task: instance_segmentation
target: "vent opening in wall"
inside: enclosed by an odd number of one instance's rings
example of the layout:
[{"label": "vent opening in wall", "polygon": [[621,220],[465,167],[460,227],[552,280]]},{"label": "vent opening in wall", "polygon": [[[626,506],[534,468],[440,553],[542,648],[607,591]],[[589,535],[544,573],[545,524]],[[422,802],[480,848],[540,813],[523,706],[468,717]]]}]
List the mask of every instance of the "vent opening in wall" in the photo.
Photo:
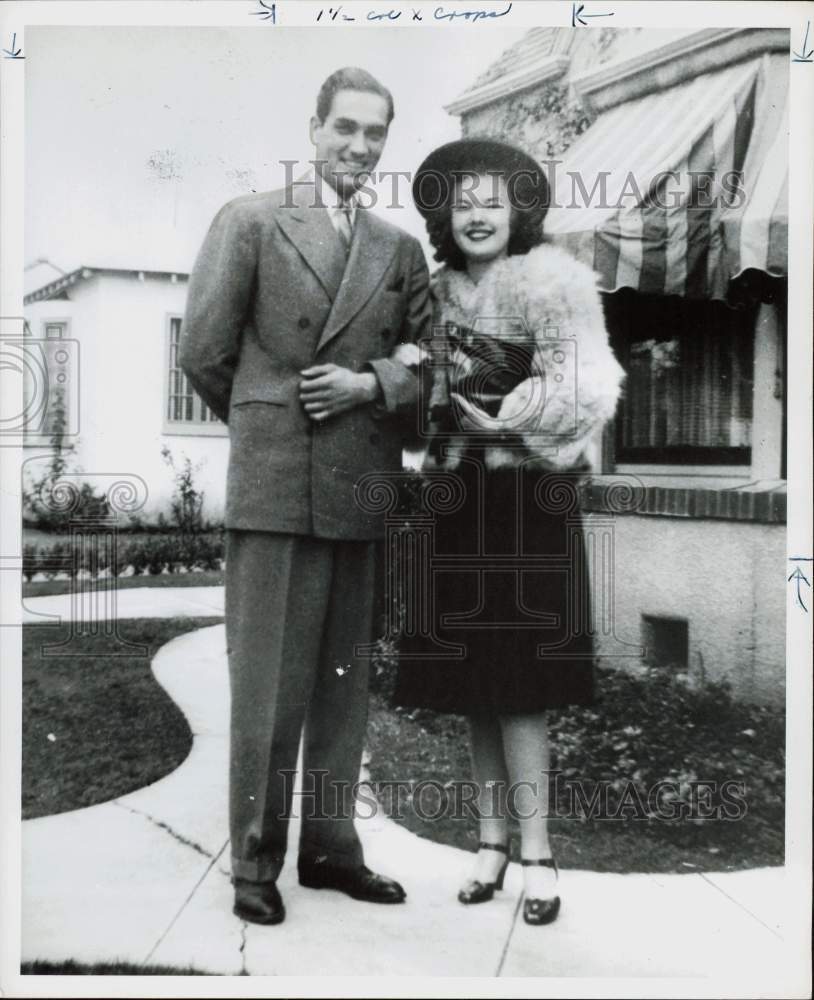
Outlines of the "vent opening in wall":
[{"label": "vent opening in wall", "polygon": [[642,642],[645,650],[644,657],[646,663],[651,666],[667,666],[682,670],[688,669],[689,663],[689,638],[688,621],[682,618],[642,615]]}]

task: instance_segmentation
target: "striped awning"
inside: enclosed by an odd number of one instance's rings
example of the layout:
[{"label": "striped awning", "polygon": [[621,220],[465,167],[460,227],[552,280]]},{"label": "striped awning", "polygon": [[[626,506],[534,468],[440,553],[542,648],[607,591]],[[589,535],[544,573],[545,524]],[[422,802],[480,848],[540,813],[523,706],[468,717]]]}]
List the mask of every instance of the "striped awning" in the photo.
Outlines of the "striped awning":
[{"label": "striped awning", "polygon": [[788,112],[788,59],[769,53],[608,110],[568,151],[554,173],[553,202],[544,224],[547,235],[597,271],[604,291],[629,287],[645,293],[726,299],[730,281],[751,267],[776,276],[786,275],[787,241]]}]

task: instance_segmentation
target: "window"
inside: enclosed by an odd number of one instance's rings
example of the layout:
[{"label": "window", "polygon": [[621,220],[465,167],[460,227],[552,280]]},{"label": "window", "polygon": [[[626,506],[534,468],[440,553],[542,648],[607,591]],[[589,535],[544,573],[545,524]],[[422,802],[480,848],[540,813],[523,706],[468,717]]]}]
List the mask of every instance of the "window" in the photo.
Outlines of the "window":
[{"label": "window", "polygon": [[177,317],[170,317],[168,337],[168,358],[165,424],[167,429],[181,430],[182,424],[184,432],[196,427],[211,425],[213,431],[224,426],[192,387],[187,376],[179,366],[178,359],[182,319]]},{"label": "window", "polygon": [[78,421],[76,412],[77,396],[75,382],[78,377],[78,355],[76,342],[68,337],[69,320],[47,320],[43,323],[41,337],[35,337],[29,325],[25,325],[24,344],[19,353],[19,363],[23,378],[24,422],[24,444],[34,446],[50,443],[53,436],[58,434],[64,438],[76,434]]},{"label": "window", "polygon": [[689,640],[688,623],[687,619],[647,615],[642,614],[642,637],[645,650],[645,662],[652,666],[664,666],[677,668],[683,670],[689,666]]},{"label": "window", "polygon": [[746,465],[750,463],[751,453],[755,313],[752,308],[732,309],[722,303],[640,295],[626,290],[606,297],[606,315],[617,354],[628,375],[616,420],[616,461],[629,463],[708,464]]}]

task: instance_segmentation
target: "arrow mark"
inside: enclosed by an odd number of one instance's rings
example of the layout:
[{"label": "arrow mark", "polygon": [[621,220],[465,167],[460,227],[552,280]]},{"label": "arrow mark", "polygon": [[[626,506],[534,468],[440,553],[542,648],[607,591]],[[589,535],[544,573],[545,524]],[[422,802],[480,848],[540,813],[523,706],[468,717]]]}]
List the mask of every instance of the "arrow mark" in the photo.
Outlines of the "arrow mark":
[{"label": "arrow mark", "polygon": [[23,52],[20,48],[16,48],[16,31],[13,35],[10,49],[3,49],[4,58],[17,59],[23,59],[26,58],[19,53]]}]

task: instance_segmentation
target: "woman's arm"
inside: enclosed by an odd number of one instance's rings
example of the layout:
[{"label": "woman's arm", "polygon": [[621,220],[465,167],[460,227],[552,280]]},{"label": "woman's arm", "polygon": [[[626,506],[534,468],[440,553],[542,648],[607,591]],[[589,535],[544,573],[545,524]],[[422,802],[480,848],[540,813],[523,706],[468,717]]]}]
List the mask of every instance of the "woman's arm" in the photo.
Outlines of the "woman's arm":
[{"label": "woman's arm", "polygon": [[505,397],[497,417],[506,429],[519,432],[527,448],[557,469],[579,464],[590,441],[615,411],[624,374],[610,347],[595,275],[586,267],[556,248],[542,247],[529,254],[522,267],[520,289],[525,301],[526,320],[536,342],[533,374]]}]

